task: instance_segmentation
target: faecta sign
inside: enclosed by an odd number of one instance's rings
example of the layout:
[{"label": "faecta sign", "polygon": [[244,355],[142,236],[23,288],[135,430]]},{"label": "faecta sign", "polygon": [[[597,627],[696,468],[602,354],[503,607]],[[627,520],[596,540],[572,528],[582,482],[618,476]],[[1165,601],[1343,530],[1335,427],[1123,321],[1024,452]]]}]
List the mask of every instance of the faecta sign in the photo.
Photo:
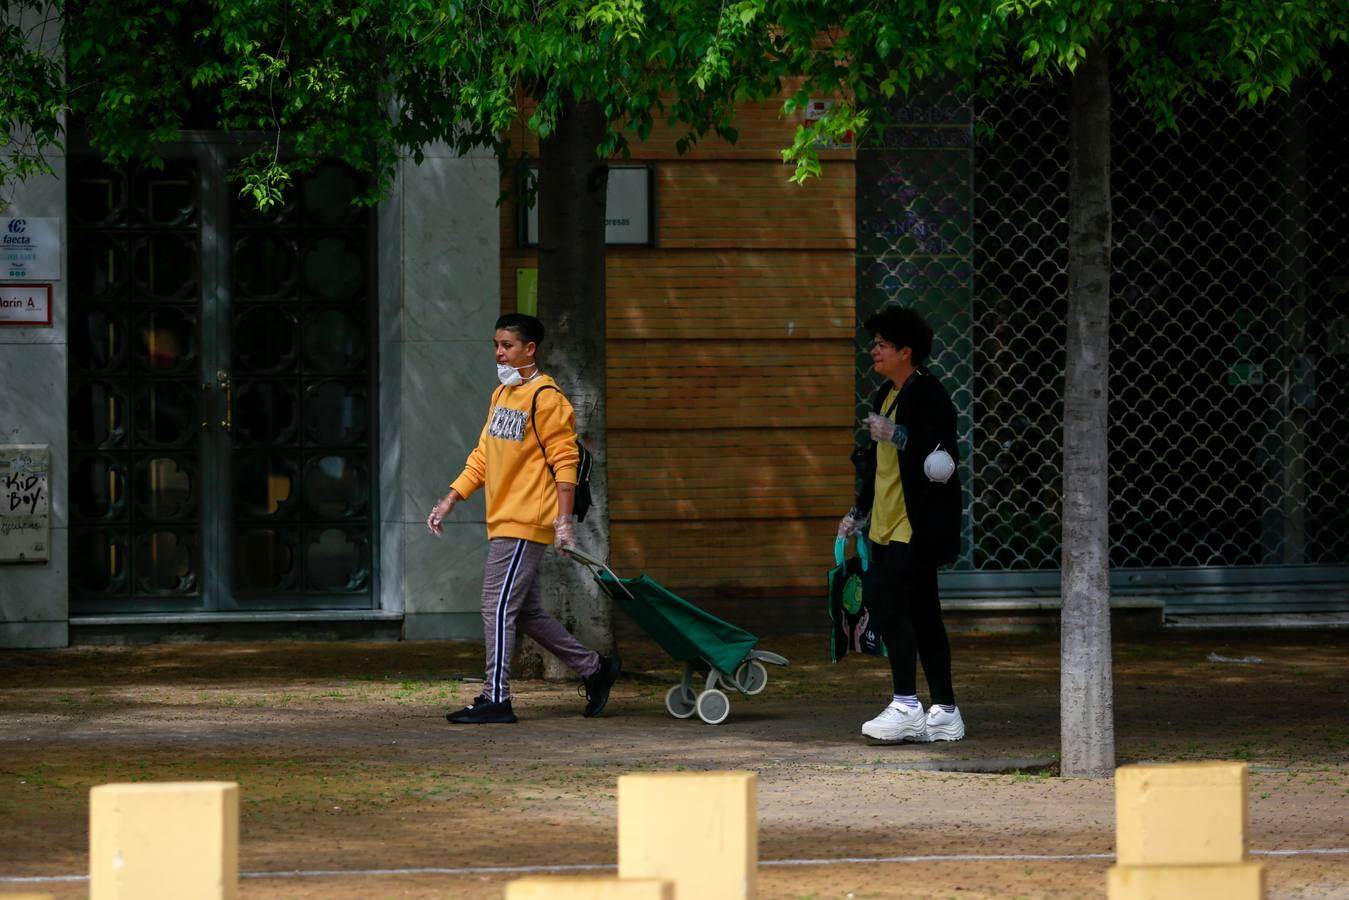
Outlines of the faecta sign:
[{"label": "faecta sign", "polygon": [[25,326],[36,326],[51,325],[51,286],[47,284],[0,284],[0,325]]},{"label": "faecta sign", "polygon": [[9,217],[0,219],[0,281],[58,281],[61,277],[60,218]]}]

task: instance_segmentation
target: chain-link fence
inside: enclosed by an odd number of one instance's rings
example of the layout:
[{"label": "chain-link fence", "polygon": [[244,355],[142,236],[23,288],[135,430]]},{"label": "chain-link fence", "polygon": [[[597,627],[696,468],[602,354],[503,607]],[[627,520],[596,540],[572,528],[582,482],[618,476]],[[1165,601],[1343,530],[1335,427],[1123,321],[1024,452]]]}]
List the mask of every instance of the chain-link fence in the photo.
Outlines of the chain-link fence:
[{"label": "chain-link fence", "polygon": [[1349,558],[1349,366],[1333,335],[1348,323],[1345,193],[1344,92],[1334,81],[1278,98],[1258,112],[1238,112],[1216,99],[1183,111],[1180,133],[1160,133],[1141,109],[1121,103],[1113,146],[1115,233],[1112,326],[1111,430],[1112,562],[1118,566],[1219,566],[1347,562]]},{"label": "chain-link fence", "polygon": [[[1114,236],[1109,410],[1111,561],[1116,569],[1349,564],[1349,183],[1345,79],[1305,86],[1255,112],[1215,95],[1182,109],[1176,131],[1160,131],[1144,109],[1117,95],[1113,123]],[[1066,99],[1060,92],[1020,93],[967,103],[948,98],[914,101],[899,111],[874,148],[858,152],[858,409],[875,389],[859,323],[887,301],[922,309],[938,333],[933,362],[961,412],[962,468],[969,503],[968,540],[958,571],[1049,571],[1059,567],[1069,159]]]}]

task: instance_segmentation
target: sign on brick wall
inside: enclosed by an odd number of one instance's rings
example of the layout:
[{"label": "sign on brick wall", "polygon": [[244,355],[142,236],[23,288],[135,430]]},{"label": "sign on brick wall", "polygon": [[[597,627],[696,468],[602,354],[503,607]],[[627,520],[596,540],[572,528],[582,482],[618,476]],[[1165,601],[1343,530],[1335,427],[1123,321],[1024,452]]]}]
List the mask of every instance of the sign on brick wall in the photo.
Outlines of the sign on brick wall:
[{"label": "sign on brick wall", "polygon": [[0,445],[0,563],[31,562],[45,562],[49,560],[49,445]]},{"label": "sign on brick wall", "polygon": [[[606,220],[605,243],[612,246],[629,245],[649,246],[655,244],[654,185],[652,169],[645,165],[609,165],[606,198]],[[522,244],[535,247],[538,242],[538,206],[529,206],[525,216]]]}]

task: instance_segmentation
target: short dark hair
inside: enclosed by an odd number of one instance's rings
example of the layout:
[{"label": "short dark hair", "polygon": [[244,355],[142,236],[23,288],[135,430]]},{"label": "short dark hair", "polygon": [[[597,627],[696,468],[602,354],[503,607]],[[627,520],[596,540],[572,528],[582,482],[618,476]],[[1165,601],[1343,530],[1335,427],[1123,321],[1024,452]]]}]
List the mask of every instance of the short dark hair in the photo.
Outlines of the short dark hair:
[{"label": "short dark hair", "polygon": [[865,329],[873,336],[879,336],[899,349],[906,346],[911,348],[912,361],[915,366],[920,364],[931,354],[934,332],[921,315],[912,309],[889,304],[868,317],[864,325]]},{"label": "short dark hair", "polygon": [[543,323],[536,317],[521,313],[510,313],[500,316],[495,325],[496,330],[509,330],[515,332],[522,340],[541,346],[545,335],[545,329]]}]

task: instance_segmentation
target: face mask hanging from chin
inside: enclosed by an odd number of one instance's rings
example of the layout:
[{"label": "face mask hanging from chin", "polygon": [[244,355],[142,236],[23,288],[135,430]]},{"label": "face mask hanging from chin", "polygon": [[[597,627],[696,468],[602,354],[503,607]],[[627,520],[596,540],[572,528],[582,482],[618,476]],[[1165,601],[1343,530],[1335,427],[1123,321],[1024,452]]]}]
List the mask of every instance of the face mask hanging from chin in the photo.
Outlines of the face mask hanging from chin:
[{"label": "face mask hanging from chin", "polygon": [[537,367],[533,364],[522,367],[520,369],[504,364],[497,364],[497,373],[500,383],[504,386],[515,386],[524,383],[526,379],[521,374],[521,370],[526,369],[535,369],[537,375]]}]

